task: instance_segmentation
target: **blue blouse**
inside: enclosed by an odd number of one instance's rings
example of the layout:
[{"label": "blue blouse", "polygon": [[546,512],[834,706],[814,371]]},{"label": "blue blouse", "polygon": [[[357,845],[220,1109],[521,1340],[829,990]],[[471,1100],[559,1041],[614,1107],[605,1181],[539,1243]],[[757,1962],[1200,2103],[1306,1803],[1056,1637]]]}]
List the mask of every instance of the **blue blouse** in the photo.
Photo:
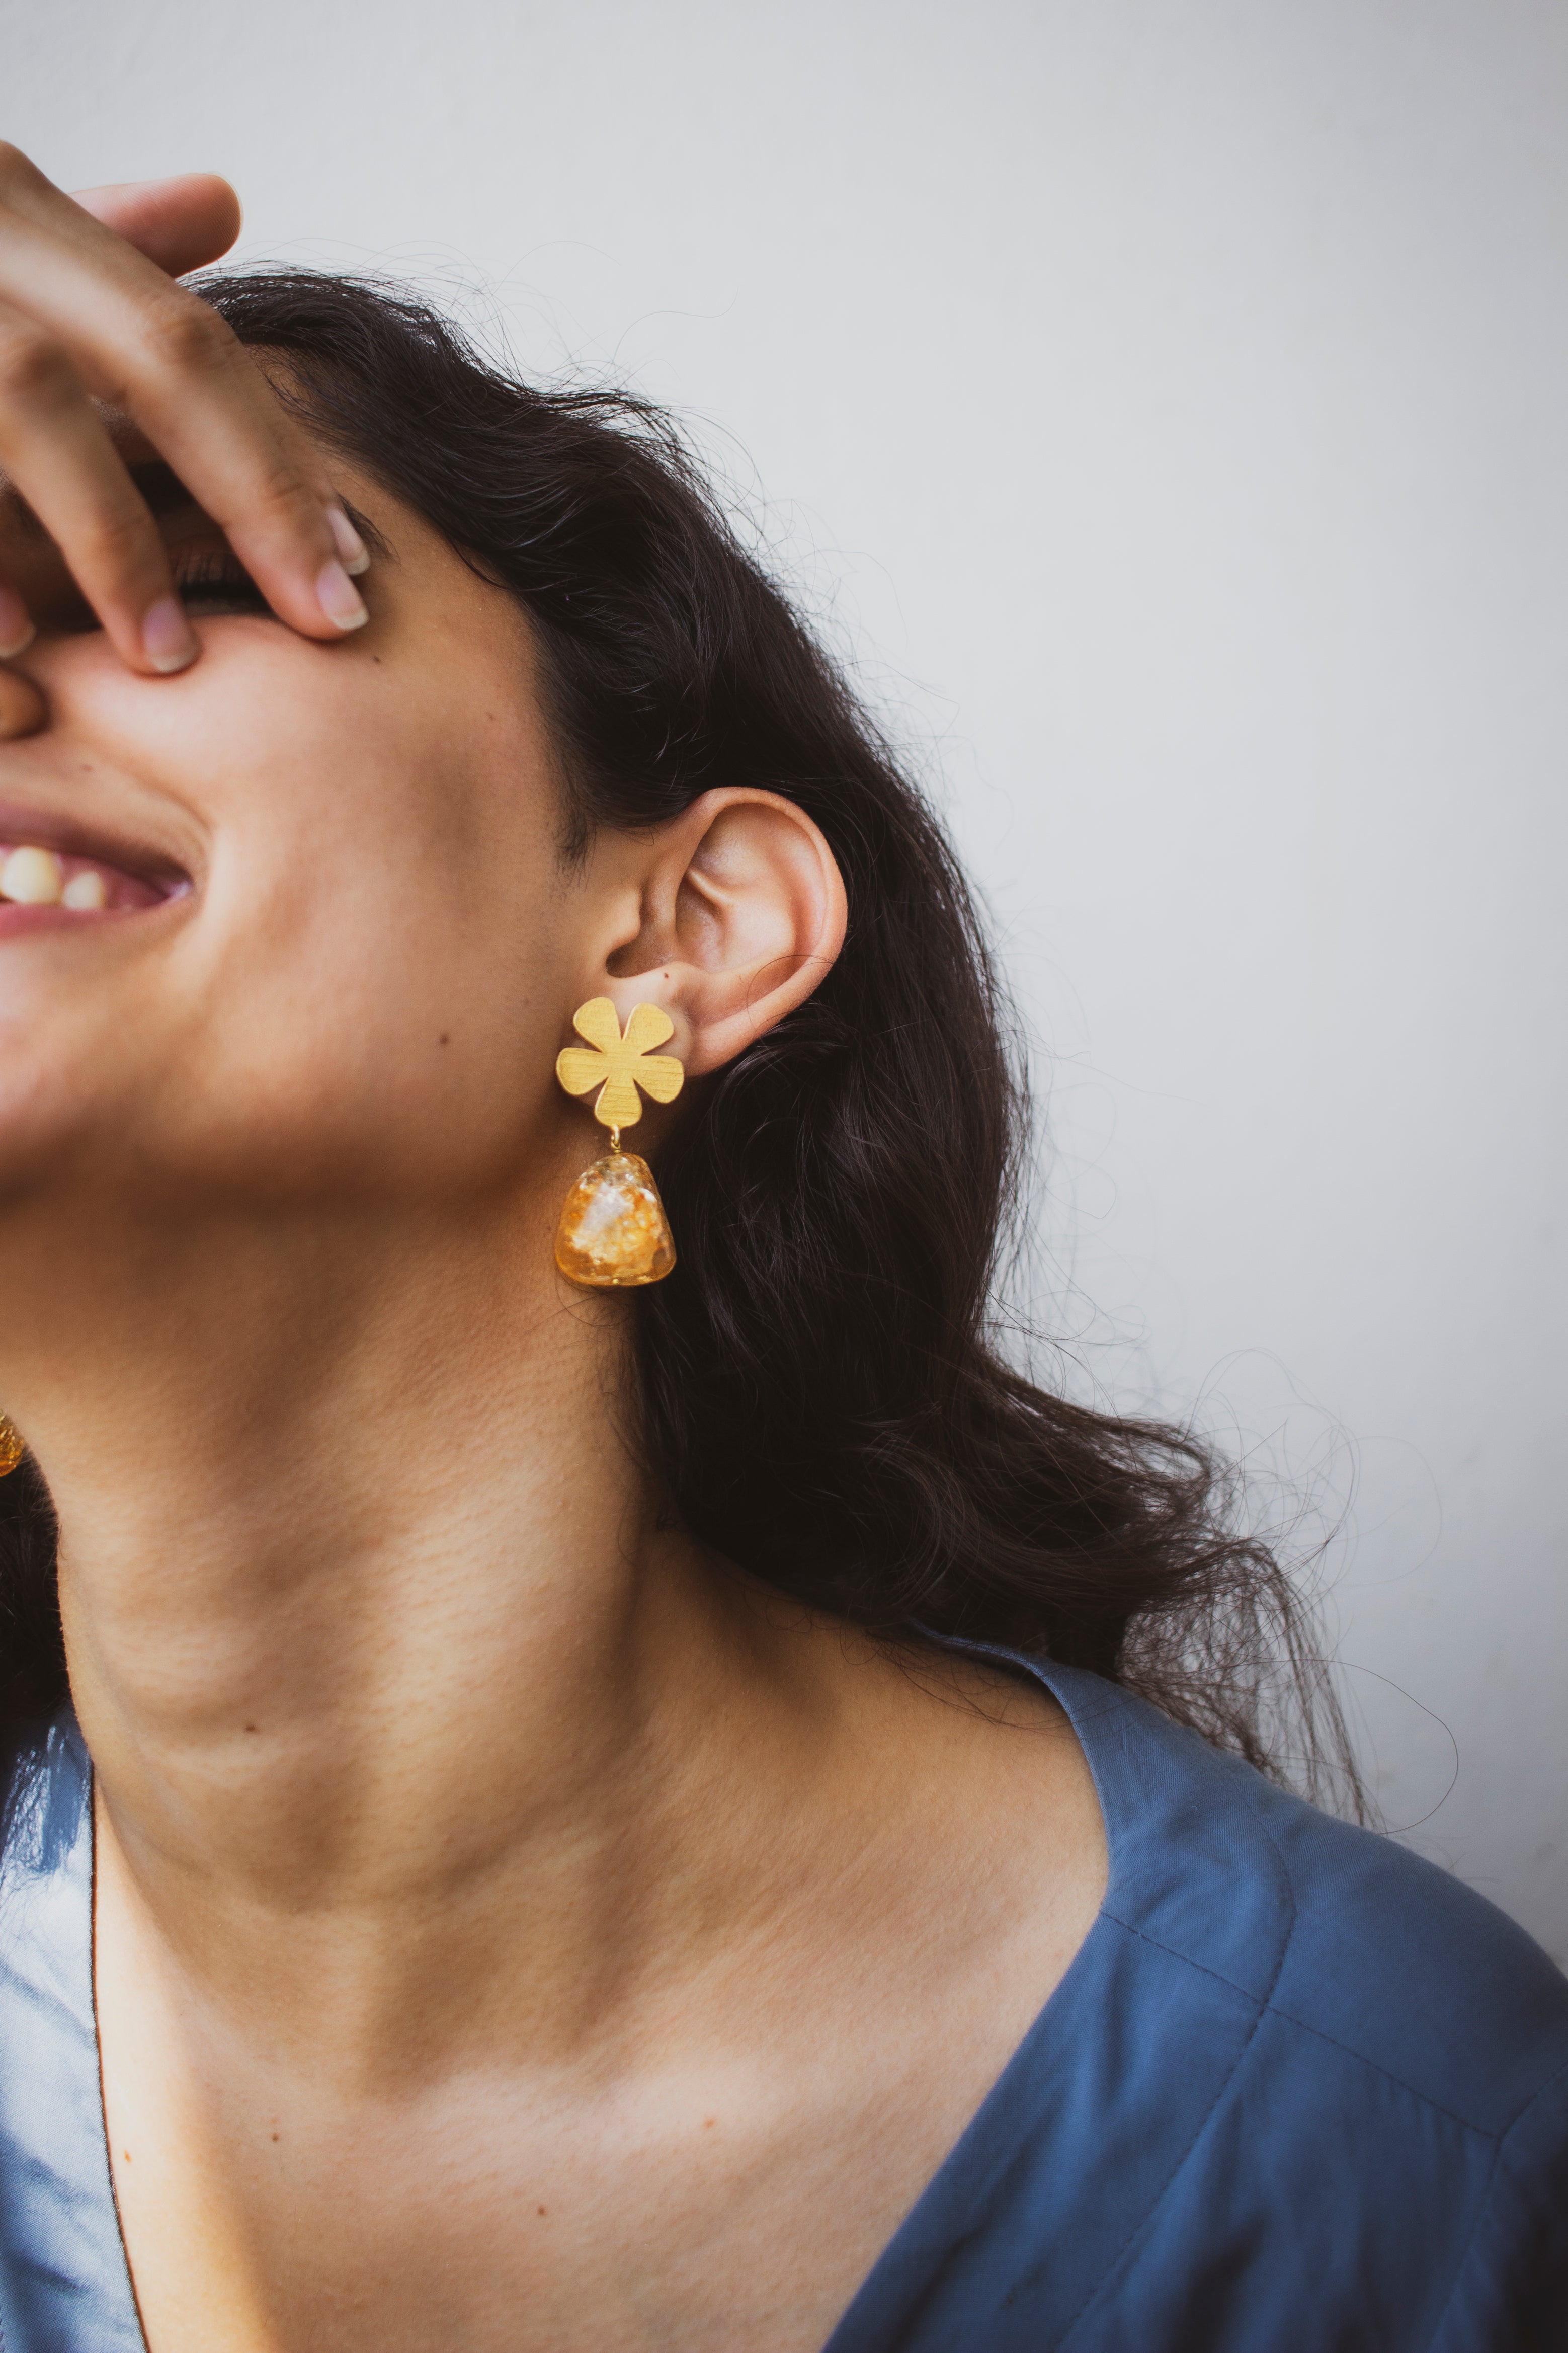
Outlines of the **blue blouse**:
[{"label": "blue blouse", "polygon": [[[1103,1909],[1058,1989],[835,2328],[826,2353],[1520,2353],[1568,2348],[1568,1981],[1507,1917],[1446,1873],[1375,1836],[1329,1820],[1097,1676],[1046,1664],[1032,1668],[1067,1709],[1092,1769],[1107,1828],[1110,1875]],[[13,1772],[0,1875],[0,2353],[144,2353],[112,2195],[104,2133],[92,1993],[90,1772],[79,1735],[68,1715]]]}]

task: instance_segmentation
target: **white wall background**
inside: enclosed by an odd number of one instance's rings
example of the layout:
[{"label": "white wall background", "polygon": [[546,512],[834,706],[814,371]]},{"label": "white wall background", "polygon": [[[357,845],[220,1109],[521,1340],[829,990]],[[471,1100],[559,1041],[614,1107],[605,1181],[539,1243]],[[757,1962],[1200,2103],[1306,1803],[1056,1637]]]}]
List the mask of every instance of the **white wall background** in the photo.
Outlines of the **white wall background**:
[{"label": "white wall background", "polygon": [[1555,0],[0,0],[0,127],[65,185],[216,166],[247,200],[244,251],[484,286],[525,364],[623,376],[688,412],[763,510],[772,543],[917,748],[993,905],[1038,1044],[1055,1145],[1046,1238],[1077,1287],[1043,1302],[1103,1393],[1186,1407],[1349,1511],[1330,1560],[1334,1622],[1386,1813],[1568,1957],[1568,1599],[1562,1499],[1564,750],[1568,736],[1568,15]]}]

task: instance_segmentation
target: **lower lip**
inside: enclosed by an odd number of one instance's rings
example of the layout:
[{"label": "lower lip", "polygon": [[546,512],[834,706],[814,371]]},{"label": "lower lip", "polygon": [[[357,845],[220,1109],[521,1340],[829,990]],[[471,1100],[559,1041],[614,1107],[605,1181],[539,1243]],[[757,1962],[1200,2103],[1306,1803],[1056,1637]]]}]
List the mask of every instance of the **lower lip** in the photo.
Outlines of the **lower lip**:
[{"label": "lower lip", "polygon": [[[136,908],[75,910],[58,904],[32,904],[0,901],[0,939],[40,933],[68,930],[107,923],[115,923],[151,910]],[[163,901],[155,901],[153,906],[168,903]]]}]

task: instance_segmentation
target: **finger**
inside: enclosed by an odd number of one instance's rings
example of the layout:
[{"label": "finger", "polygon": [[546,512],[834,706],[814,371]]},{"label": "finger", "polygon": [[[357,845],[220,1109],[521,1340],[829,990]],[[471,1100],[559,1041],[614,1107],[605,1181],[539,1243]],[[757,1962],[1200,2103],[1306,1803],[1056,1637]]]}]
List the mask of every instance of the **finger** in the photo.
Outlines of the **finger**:
[{"label": "finger", "polygon": [[64,555],[82,593],[101,619],[122,659],[143,673],[164,673],[186,667],[200,649],[174,590],[164,543],[63,348],[23,314],[0,301],[0,465]]},{"label": "finger", "polygon": [[9,740],[40,731],[47,722],[47,707],[41,691],[22,673],[0,664],[0,740]]},{"label": "finger", "polygon": [[[88,389],[128,412],[201,504],[220,525],[279,617],[309,636],[331,638],[369,617],[344,565],[362,570],[369,560],[342,512],[320,453],[288,417],[256,363],[216,313],[53,187],[17,151],[0,144],[0,296],[47,330],[67,349]],[[72,547],[61,541],[68,562],[77,570]]]},{"label": "finger", "polygon": [[11,659],[24,651],[36,634],[35,627],[25,602],[14,586],[6,580],[0,578],[0,661]]},{"label": "finger", "polygon": [[229,250],[239,235],[242,216],[239,199],[229,183],[214,174],[191,174],[153,181],[111,185],[74,192],[70,200],[171,276],[176,277],[211,263]]}]

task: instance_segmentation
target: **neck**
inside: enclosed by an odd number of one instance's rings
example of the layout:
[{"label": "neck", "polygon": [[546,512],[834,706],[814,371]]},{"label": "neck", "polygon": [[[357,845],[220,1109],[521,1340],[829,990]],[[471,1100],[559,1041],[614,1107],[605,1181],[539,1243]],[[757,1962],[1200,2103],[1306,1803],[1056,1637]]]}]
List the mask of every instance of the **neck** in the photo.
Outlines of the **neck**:
[{"label": "neck", "polygon": [[[381,1234],[361,1215],[349,1231],[249,1241],[242,1231],[162,1249],[138,1298],[95,1282],[95,1347],[78,1349],[68,1400],[40,1373],[22,1405],[61,1520],[61,1596],[74,1699],[97,1772],[101,1834],[189,1968],[218,1978],[272,1933],[297,1950],[300,1921],[358,1922],[361,1937],[406,1943],[439,1921],[449,1958],[502,1886],[572,1875],[589,1911],[602,1904],[610,1851],[622,1857],[670,1812],[672,1782],[693,1770],[691,1726],[731,1715],[712,1699],[751,1663],[731,1580],[712,1574],[695,1546],[659,1527],[656,1496],[632,1452],[627,1300],[562,1291],[544,1256],[468,1215],[457,1229]],[[547,1931],[533,1903],[527,1934],[559,1942],[565,1901]],[[482,1971],[485,1937],[462,1947]]]}]

